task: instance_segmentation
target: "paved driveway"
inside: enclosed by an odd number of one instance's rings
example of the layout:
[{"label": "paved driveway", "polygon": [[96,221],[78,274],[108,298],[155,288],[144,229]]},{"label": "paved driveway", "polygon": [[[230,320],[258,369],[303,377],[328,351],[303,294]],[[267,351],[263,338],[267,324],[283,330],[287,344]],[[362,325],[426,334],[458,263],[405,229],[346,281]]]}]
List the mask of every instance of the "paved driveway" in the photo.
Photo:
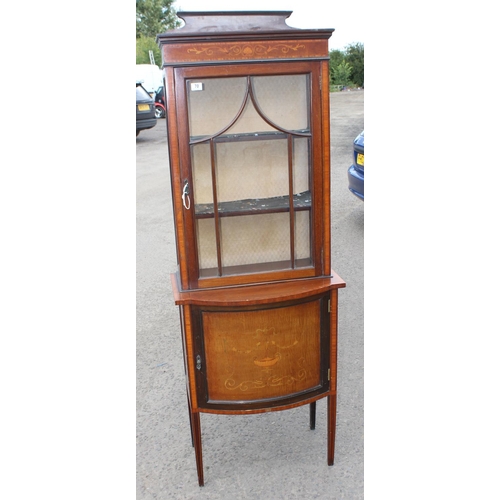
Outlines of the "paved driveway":
[{"label": "paved driveway", "polygon": [[205,487],[198,487],[194,452],[190,435],[178,311],[173,303],[169,275],[177,269],[173,226],[165,119],[159,120],[155,128],[141,132],[136,140],[137,194],[137,500],[204,499],[343,499],[354,500],[363,498],[363,244],[364,204],[347,190],[347,169],[352,161],[352,141],[364,126],[364,91],[331,93],[332,199],[332,268],[347,282],[347,288],[339,290],[339,359],[337,431],[335,465],[328,468],[326,436],[326,398],[317,402],[316,431],[309,431],[309,405],[286,411],[244,416],[201,415]]}]

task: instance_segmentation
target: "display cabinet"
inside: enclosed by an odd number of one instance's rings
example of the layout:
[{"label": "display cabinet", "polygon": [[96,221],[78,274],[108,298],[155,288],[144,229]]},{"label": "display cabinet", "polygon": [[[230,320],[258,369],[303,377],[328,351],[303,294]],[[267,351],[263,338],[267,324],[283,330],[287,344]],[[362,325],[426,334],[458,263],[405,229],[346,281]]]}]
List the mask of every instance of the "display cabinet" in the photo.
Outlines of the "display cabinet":
[{"label": "display cabinet", "polygon": [[288,27],[286,20],[291,11],[255,12],[178,12],[185,26],[156,36],[162,50],[167,114],[167,128],[178,269],[172,276],[173,297],[179,308],[187,382],[188,404],[199,482],[203,486],[200,413],[258,413],[310,404],[310,427],[314,428],[316,399],[328,397],[328,464],[333,464],[334,451],[336,384],[337,291],[346,283],[330,269],[330,158],[328,41],[333,29],[305,30]]}]

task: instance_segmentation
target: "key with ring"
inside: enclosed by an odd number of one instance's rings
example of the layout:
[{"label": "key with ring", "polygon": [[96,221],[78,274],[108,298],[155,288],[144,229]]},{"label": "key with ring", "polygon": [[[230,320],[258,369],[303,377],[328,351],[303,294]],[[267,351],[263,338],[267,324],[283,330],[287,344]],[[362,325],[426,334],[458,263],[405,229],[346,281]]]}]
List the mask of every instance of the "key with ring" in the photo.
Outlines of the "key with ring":
[{"label": "key with ring", "polygon": [[189,188],[189,184],[187,178],[184,183],[184,185],[182,195],[182,201],[184,206],[186,210],[190,210],[190,205]]}]

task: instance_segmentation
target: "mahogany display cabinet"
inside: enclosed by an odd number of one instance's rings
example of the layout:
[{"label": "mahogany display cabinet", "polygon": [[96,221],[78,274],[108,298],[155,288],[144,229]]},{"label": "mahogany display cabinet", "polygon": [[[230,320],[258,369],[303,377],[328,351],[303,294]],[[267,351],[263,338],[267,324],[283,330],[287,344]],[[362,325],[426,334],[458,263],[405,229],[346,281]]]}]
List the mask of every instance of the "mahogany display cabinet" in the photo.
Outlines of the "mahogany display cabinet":
[{"label": "mahogany display cabinet", "polygon": [[171,277],[175,304],[179,306],[190,420],[199,484],[204,485],[201,438],[200,413],[247,414],[287,409],[310,404],[310,427],[314,430],[317,399],[327,397],[327,462],[332,466],[334,459],[337,365],[337,316],[338,290],[346,283],[330,269],[330,163],[329,64],[328,41],[333,29],[294,29],[285,23],[291,11],[240,12],[178,12],[185,26],[156,36],[162,53],[167,113],[167,129],[178,268]]}]

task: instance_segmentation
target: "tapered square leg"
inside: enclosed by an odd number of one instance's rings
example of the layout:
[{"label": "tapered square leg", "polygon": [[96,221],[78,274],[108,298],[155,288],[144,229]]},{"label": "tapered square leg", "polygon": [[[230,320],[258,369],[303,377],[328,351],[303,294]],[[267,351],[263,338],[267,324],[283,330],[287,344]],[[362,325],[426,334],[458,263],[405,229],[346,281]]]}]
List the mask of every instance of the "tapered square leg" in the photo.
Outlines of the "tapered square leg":
[{"label": "tapered square leg", "polygon": [[187,395],[188,409],[189,415],[189,419],[191,436],[192,446],[194,447],[193,425],[192,420],[192,414],[191,405],[189,397],[189,395]]},{"label": "tapered square leg", "polygon": [[314,402],[310,404],[310,429],[313,430],[315,429],[316,415],[316,402]]},{"label": "tapered square leg", "polygon": [[191,414],[192,427],[196,460],[196,464],[198,477],[199,486],[204,486],[203,468],[202,453],[201,431],[200,416],[198,412]]},{"label": "tapered square leg", "polygon": [[335,440],[336,428],[336,395],[332,396],[328,396],[327,421],[328,419],[328,465],[331,466],[334,464]]}]

